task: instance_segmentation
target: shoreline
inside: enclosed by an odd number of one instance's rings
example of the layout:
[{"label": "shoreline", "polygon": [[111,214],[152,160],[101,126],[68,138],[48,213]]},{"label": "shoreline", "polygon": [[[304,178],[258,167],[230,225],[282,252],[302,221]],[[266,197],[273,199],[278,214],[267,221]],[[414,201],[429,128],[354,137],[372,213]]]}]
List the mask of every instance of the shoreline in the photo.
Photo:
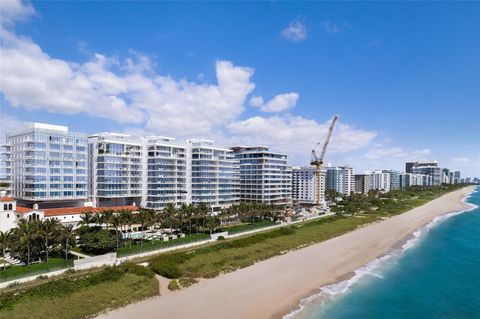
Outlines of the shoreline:
[{"label": "shoreline", "polygon": [[343,235],[316,244],[265,260],[248,267],[210,279],[203,280],[198,284],[181,291],[153,298],[102,314],[97,318],[130,318],[138,315],[144,318],[217,318],[281,318],[297,309],[302,300],[319,292],[320,288],[347,280],[355,275],[356,270],[376,259],[386,255],[393,249],[406,241],[415,231],[431,222],[437,217],[450,213],[458,212],[472,207],[463,200],[475,187],[466,187],[459,190],[446,194],[423,205],[380,222],[365,226]]}]

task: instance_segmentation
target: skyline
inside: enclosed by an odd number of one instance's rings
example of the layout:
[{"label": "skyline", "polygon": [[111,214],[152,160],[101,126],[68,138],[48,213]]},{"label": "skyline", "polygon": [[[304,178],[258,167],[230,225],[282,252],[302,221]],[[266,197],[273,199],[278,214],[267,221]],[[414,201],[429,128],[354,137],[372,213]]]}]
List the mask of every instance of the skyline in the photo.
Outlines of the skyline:
[{"label": "skyline", "polygon": [[[1,136],[27,122],[43,122],[68,126],[70,130],[91,133],[109,131],[136,134],[154,134],[183,138],[209,138],[221,145],[262,144],[291,156],[291,164],[307,165],[312,147],[323,140],[329,119],[335,114],[340,114],[340,124],[334,134],[326,162],[352,165],[360,171],[381,168],[403,169],[406,160],[437,159],[440,166],[462,171],[462,176],[480,176],[479,107],[480,95],[475,84],[480,83],[480,45],[477,40],[480,23],[474,18],[480,7],[478,3],[391,4],[377,3],[359,4],[305,3],[300,6],[292,3],[256,3],[255,19],[247,19],[253,4],[119,3],[38,3],[2,2],[1,57]],[[369,10],[371,14],[367,20],[364,13]]]}]

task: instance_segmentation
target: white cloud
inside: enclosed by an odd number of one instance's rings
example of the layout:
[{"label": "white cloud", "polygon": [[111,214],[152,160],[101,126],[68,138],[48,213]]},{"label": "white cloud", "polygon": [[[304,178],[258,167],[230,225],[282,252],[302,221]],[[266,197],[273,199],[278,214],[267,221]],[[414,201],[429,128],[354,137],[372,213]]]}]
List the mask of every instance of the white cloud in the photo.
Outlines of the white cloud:
[{"label": "white cloud", "polygon": [[0,4],[0,24],[7,26],[13,26],[14,22],[25,21],[31,16],[35,15],[35,9],[31,5],[31,4],[25,1],[15,0],[2,0]]},{"label": "white cloud", "polygon": [[265,103],[261,96],[253,96],[250,100],[250,105],[255,107],[259,107],[263,112],[269,112],[273,113],[276,112],[280,112],[294,107],[299,99],[299,94],[294,92],[290,93],[286,93],[277,95],[271,100]]},{"label": "white cloud", "polygon": [[[309,157],[311,149],[319,142],[323,143],[331,121],[320,123],[314,120],[304,118],[300,116],[285,115],[281,116],[262,117],[258,116],[247,119],[243,121],[238,121],[229,125],[228,129],[236,138],[232,141],[237,144],[258,145],[266,145],[275,150],[282,151],[294,156],[293,162],[306,164]],[[352,151],[366,146],[376,136],[375,132],[357,129],[342,123],[338,123],[332,136],[332,140],[329,148],[329,152],[335,153]]]},{"label": "white cloud", "polygon": [[322,23],[323,26],[325,31],[329,33],[338,33],[342,32],[342,29],[336,24],[330,21],[326,21]]},{"label": "white cloud", "polygon": [[305,23],[298,19],[291,21],[288,26],[284,29],[282,30],[281,35],[285,38],[292,41],[297,42],[303,40],[307,37],[307,31]]},{"label": "white cloud", "polygon": [[0,142],[4,141],[6,136],[7,135],[11,133],[15,132],[24,128],[28,125],[28,122],[23,121],[13,116],[1,112],[0,115]]}]

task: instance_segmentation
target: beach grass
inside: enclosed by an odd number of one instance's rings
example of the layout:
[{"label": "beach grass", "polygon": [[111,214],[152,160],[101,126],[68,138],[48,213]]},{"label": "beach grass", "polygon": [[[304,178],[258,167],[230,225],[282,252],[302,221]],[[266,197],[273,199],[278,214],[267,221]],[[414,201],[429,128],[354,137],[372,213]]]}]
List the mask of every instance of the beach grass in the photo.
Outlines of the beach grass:
[{"label": "beach grass", "polygon": [[111,268],[95,273],[88,272],[80,277],[73,276],[43,283],[25,288],[16,288],[2,292],[0,299],[0,318],[18,319],[23,318],[29,318],[48,319],[52,318],[65,319],[77,319],[90,317],[103,311],[117,308],[159,294],[158,282],[151,271],[141,266],[129,265]]}]

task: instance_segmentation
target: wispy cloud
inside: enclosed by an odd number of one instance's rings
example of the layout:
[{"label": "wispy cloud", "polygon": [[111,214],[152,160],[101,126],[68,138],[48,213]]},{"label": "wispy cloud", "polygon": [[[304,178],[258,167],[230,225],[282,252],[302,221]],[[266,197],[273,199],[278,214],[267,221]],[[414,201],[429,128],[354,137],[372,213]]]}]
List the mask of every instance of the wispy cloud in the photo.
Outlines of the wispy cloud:
[{"label": "wispy cloud", "polygon": [[296,19],[296,20],[291,21],[288,26],[284,29],[282,30],[281,35],[285,38],[292,41],[297,42],[306,39],[307,35],[307,31],[305,23],[300,19]]},{"label": "wispy cloud", "polygon": [[326,32],[336,34],[334,33],[339,33],[343,31],[343,29],[335,23],[334,23],[330,21],[324,21],[322,24],[323,27]]},{"label": "wispy cloud", "polygon": [[277,95],[272,99],[265,104],[262,96],[253,96],[250,100],[250,105],[256,107],[260,108],[261,111],[266,112],[274,113],[275,112],[281,112],[288,109],[293,108],[296,104],[299,98],[299,94],[294,92],[286,93]]},{"label": "wispy cloud", "polygon": [[377,38],[374,39],[368,43],[368,47],[376,47],[380,45],[381,45],[382,41],[381,39]]}]

